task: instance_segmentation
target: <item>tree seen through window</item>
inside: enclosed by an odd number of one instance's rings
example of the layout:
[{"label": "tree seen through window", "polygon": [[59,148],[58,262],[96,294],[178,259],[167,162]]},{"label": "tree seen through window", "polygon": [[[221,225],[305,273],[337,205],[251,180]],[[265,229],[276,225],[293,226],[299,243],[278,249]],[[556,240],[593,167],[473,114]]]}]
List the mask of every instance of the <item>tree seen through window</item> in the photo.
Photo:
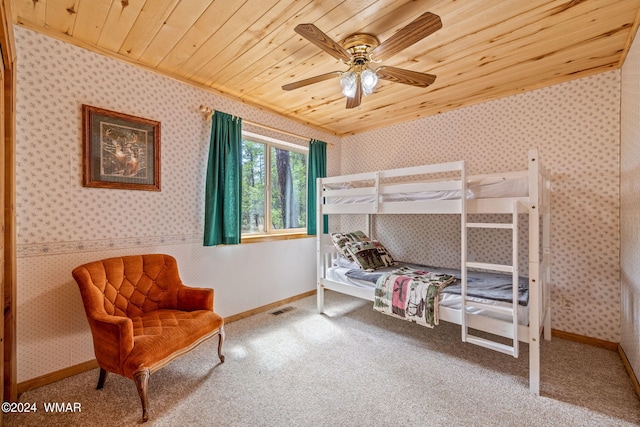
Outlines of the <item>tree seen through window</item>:
[{"label": "tree seen through window", "polygon": [[265,143],[244,139],[242,146],[242,181],[243,188],[242,211],[242,234],[260,234],[290,230],[302,229],[306,227],[306,188],[307,154]]}]

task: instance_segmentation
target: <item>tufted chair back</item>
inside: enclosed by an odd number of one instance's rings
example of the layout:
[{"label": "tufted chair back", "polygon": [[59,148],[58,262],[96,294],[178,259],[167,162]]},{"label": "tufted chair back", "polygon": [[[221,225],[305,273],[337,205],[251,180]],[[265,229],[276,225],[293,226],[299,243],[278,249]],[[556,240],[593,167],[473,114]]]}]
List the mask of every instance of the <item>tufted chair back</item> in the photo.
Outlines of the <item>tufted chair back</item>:
[{"label": "tufted chair back", "polygon": [[86,279],[78,283],[84,300],[93,302],[85,307],[89,310],[112,315],[128,317],[137,317],[154,310],[168,308],[176,308],[178,295],[178,287],[182,285],[178,272],[176,260],[171,256],[160,254],[116,257],[90,263],[83,265],[87,272]]}]

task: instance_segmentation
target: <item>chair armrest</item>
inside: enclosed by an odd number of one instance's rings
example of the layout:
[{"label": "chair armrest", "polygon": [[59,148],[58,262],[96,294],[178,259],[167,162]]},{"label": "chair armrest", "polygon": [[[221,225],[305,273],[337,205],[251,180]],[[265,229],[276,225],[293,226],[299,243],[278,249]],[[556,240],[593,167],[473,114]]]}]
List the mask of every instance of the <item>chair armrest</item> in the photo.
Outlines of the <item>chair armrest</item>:
[{"label": "chair armrest", "polygon": [[213,311],[214,295],[213,289],[207,288],[194,288],[186,286],[182,286],[178,291],[177,309],[185,311],[206,310]]},{"label": "chair armrest", "polygon": [[103,314],[95,314],[88,320],[92,331],[95,354],[100,366],[113,372],[120,373],[124,361],[134,347],[133,326],[132,320],[126,317]]}]

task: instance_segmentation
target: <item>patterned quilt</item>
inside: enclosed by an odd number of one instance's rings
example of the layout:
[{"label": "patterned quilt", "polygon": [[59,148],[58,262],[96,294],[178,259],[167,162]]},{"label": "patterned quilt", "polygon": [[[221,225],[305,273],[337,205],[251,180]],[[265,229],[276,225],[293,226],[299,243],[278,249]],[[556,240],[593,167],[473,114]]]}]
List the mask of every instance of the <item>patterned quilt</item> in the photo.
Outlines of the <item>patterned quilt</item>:
[{"label": "patterned quilt", "polygon": [[401,267],[391,272],[383,275],[377,280],[374,303],[374,309],[385,314],[415,322],[428,327],[432,327],[438,324],[438,297],[441,290],[448,285],[455,281],[455,277],[449,274],[437,273],[406,267]]}]

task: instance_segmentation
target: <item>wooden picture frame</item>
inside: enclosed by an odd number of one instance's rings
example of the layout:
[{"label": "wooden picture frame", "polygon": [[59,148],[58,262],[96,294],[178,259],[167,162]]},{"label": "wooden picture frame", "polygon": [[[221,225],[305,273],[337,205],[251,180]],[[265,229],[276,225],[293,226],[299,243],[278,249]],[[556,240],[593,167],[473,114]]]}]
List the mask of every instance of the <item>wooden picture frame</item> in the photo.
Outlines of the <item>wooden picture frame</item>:
[{"label": "wooden picture frame", "polygon": [[121,113],[83,104],[82,109],[83,143],[83,187],[156,191],[161,191],[160,182],[160,122]]}]

